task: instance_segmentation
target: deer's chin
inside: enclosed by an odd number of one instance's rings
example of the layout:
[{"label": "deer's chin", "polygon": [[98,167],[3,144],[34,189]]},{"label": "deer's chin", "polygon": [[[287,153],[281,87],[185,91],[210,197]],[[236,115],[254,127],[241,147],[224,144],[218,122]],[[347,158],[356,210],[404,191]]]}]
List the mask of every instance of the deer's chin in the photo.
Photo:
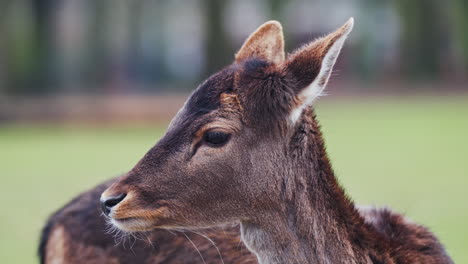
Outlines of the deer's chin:
[{"label": "deer's chin", "polygon": [[130,217],[128,218],[122,218],[118,219],[110,218],[110,222],[116,227],[121,230],[127,232],[140,232],[149,231],[155,228],[153,222],[146,219],[135,217]]}]

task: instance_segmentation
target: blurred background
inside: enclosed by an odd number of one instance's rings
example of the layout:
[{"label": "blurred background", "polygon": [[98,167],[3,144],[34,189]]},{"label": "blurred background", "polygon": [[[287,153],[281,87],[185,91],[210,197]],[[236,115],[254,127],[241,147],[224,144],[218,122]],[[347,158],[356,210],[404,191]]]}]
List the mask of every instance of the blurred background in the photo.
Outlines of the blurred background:
[{"label": "blurred background", "polygon": [[190,0],[147,0],[0,0],[0,196],[2,203],[0,222],[0,258],[2,263],[35,263],[39,232],[48,215],[79,193],[130,169],[164,132],[168,122],[197,84],[233,60],[233,55],[249,34],[265,21],[275,19],[283,23],[288,51],[337,28],[351,16],[355,17],[355,27],[337,63],[325,97],[317,105],[329,151],[339,179],[358,204],[389,205],[430,228],[439,236],[456,263],[468,263],[467,239],[468,201],[466,191],[468,182],[468,0],[334,0]]}]

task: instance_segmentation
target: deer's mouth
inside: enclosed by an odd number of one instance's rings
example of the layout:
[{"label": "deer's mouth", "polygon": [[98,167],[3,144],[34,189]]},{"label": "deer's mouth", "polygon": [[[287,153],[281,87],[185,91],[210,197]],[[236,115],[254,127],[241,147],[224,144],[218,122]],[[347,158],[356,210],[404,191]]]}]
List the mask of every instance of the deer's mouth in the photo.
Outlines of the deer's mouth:
[{"label": "deer's mouth", "polygon": [[113,220],[116,222],[118,222],[123,223],[132,221],[137,220],[139,219],[136,217],[128,217],[124,218],[112,219]]},{"label": "deer's mouth", "polygon": [[152,210],[138,210],[134,212],[130,210],[126,210],[123,212],[119,210],[113,213],[109,216],[111,223],[118,228],[124,231],[129,232],[141,232],[148,231],[165,226],[168,222],[170,214],[167,206],[162,206]]}]

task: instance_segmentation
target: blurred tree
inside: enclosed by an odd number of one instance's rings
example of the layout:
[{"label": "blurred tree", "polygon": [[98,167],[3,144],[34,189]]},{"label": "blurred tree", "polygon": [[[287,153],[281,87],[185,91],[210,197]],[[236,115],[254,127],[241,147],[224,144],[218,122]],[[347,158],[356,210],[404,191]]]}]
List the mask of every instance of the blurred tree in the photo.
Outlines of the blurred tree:
[{"label": "blurred tree", "polygon": [[411,78],[436,78],[439,76],[441,63],[442,51],[445,41],[443,27],[441,23],[441,10],[438,0],[395,0],[400,16],[401,28],[402,32],[401,39],[401,45],[402,53],[401,62],[402,70]]},{"label": "blurred tree", "polygon": [[0,46],[0,54],[4,68],[2,70],[2,86],[6,93],[16,94],[21,93],[30,93],[40,91],[40,89],[35,89],[38,79],[37,71],[38,65],[35,56],[35,51],[36,43],[33,34],[33,23],[31,19],[31,13],[30,2],[25,0],[11,1],[1,1],[0,12],[0,34],[2,38],[2,42]]},{"label": "blurred tree", "polygon": [[32,0],[32,8],[34,20],[34,52],[33,50],[34,58],[32,61],[33,67],[32,77],[28,79],[33,82],[25,85],[25,92],[30,93],[39,93],[48,92],[54,90],[54,85],[52,76],[53,62],[52,53],[53,49],[54,25],[54,12],[58,3],[52,0]]},{"label": "blurred tree", "polygon": [[458,52],[460,52],[463,58],[462,61],[464,68],[465,73],[468,73],[468,0],[454,0],[454,3],[452,7],[454,16],[453,16],[455,32],[455,36],[458,48]]},{"label": "blurred tree", "polygon": [[[8,89],[7,88],[8,84],[10,81],[8,77],[7,70],[7,49],[5,41],[0,41],[0,97],[4,93],[6,93]],[[6,14],[9,6],[12,0],[5,0],[0,2],[0,39],[6,39],[6,34],[7,36],[6,29]]]},{"label": "blurred tree", "polygon": [[363,31],[359,36],[359,40],[356,46],[356,53],[360,54],[357,56],[353,56],[356,74],[364,80],[370,80],[378,76],[379,70],[378,64],[381,63],[375,59],[377,54],[375,39],[374,32],[376,30],[375,21],[381,18],[378,12],[380,10],[384,7],[387,0],[360,0],[360,8],[364,14],[360,19],[361,20],[360,27]]},{"label": "blurred tree", "polygon": [[281,14],[284,7],[284,6],[287,2],[283,0],[268,0],[268,5],[270,8],[271,19],[281,20]]},{"label": "blurred tree", "polygon": [[[88,45],[86,48],[88,54],[87,55],[85,71],[86,80],[88,84],[92,84],[91,87],[101,85],[108,77],[108,55],[107,39],[108,41],[107,26],[109,6],[108,1],[102,0],[94,1],[96,0],[89,0],[88,2],[90,14],[90,25],[88,31]],[[87,88],[87,85],[83,86]]]},{"label": "blurred tree", "polygon": [[224,8],[226,5],[226,0],[203,0],[206,21],[205,22],[206,33],[205,48],[206,62],[205,69],[205,75],[207,75],[218,70],[233,59],[232,48],[228,40],[224,27]]},{"label": "blurred tree", "polygon": [[144,78],[140,74],[142,70],[142,65],[144,62],[143,57],[144,57],[141,53],[141,43],[142,25],[141,23],[143,14],[143,10],[145,1],[139,0],[133,0],[128,3],[129,7],[129,35],[128,54],[126,59],[127,63],[128,71],[129,78],[140,79]]}]

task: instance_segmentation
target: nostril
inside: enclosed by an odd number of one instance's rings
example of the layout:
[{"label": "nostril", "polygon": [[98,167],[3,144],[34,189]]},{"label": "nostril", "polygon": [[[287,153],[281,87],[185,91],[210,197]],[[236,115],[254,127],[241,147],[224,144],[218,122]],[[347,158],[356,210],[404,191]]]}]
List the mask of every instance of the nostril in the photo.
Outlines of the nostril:
[{"label": "nostril", "polygon": [[120,195],[115,197],[111,197],[105,200],[105,202],[104,202],[106,207],[110,207],[111,208],[116,205],[120,202],[125,198],[126,194],[120,194]]},{"label": "nostril", "polygon": [[106,198],[105,200],[101,201],[101,204],[103,212],[107,215],[110,213],[111,209],[123,200],[126,196],[126,194],[119,194],[121,195]]}]

